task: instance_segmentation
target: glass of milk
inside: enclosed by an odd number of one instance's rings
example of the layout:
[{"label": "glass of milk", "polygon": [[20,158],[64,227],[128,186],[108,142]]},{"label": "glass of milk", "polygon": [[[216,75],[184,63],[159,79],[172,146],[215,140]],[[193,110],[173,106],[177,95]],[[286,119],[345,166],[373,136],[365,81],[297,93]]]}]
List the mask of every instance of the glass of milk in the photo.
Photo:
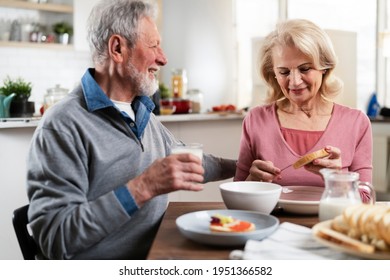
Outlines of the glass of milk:
[{"label": "glass of milk", "polygon": [[359,173],[353,172],[348,172],[329,169],[322,169],[320,171],[324,178],[325,184],[325,189],[320,200],[319,207],[319,220],[322,221],[329,220],[343,213],[344,209],[351,205],[363,203],[361,196],[360,191],[365,192],[369,197],[365,203],[375,203],[375,191],[371,183],[359,181]]},{"label": "glass of milk", "polygon": [[201,160],[202,160],[203,156],[203,145],[199,143],[190,143],[186,144],[182,143],[177,143],[172,146],[171,153],[172,154],[190,153],[196,156]]}]

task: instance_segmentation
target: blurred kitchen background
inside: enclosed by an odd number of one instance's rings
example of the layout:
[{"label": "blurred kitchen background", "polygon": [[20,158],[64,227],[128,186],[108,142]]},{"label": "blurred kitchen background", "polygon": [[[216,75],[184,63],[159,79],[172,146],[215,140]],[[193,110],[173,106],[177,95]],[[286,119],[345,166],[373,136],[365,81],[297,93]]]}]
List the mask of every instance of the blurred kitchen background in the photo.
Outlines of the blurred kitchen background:
[{"label": "blurred kitchen background", "polygon": [[[231,103],[241,107],[252,106],[261,103],[265,93],[261,82],[256,75],[255,62],[258,43],[274,26],[278,20],[288,18],[306,18],[312,20],[329,32],[334,42],[339,58],[339,74],[346,80],[346,103],[365,111],[372,93],[376,92],[380,106],[388,106],[389,98],[386,93],[390,79],[382,39],[389,36],[389,0],[318,0],[314,1],[306,0],[157,0],[162,13],[158,23],[163,39],[163,47],[170,62],[161,70],[160,81],[169,86],[172,69],[186,69],[188,81],[188,89],[198,89],[204,94],[204,105],[206,109],[219,104]],[[63,88],[72,89],[79,81],[86,68],[91,66],[87,44],[85,40],[85,22],[91,7],[97,0],[74,1],[70,0],[0,0],[0,82],[7,77],[21,77],[33,85],[30,100],[35,101],[37,109],[43,101],[43,97],[47,90],[58,84]],[[68,45],[59,43],[52,29],[53,24],[66,21],[74,28]],[[22,35],[15,35],[15,25],[20,29]],[[30,42],[34,31],[39,33],[32,39],[41,41]]]},{"label": "blurred kitchen background", "polygon": [[[257,49],[263,37],[271,31],[279,20],[290,18],[305,18],[313,21],[325,29],[333,41],[339,60],[336,73],[345,81],[345,92],[338,99],[342,103],[366,112],[374,93],[381,108],[390,106],[389,88],[390,84],[390,0],[189,0],[155,0],[158,4],[161,12],[158,21],[163,48],[168,58],[168,64],[160,71],[159,80],[172,92],[171,82],[173,69],[185,70],[188,90],[202,100],[204,112],[222,104],[231,104],[237,108],[251,107],[262,103],[266,93],[265,85],[258,77],[256,69]],[[7,77],[14,79],[21,78],[32,85],[30,101],[35,103],[35,115],[39,115],[45,96],[49,90],[60,95],[74,88],[87,68],[92,66],[86,39],[85,23],[91,8],[99,0],[0,0],[0,88]],[[26,157],[31,139],[40,117],[26,120],[0,119],[0,175],[4,192],[0,199],[0,259],[21,259],[21,255],[11,223],[12,211],[28,202],[25,187]],[[180,114],[169,116],[157,116],[162,122],[177,138],[187,142],[201,142],[204,147],[204,152],[230,158],[237,158],[243,118],[245,114]],[[379,113],[377,109],[372,119],[374,146],[374,163],[373,184],[378,191],[390,192],[389,157],[390,122],[376,117]],[[173,201],[222,201],[217,187],[219,182],[207,183],[202,193],[178,192],[170,194],[169,199]]]}]

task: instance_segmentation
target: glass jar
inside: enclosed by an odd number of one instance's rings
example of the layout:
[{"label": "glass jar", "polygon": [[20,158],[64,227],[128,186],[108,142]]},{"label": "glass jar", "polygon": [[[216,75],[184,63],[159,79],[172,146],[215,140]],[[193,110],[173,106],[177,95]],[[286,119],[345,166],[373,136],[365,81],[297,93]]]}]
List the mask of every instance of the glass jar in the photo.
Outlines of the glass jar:
[{"label": "glass jar", "polygon": [[191,102],[192,113],[202,113],[203,111],[203,93],[198,89],[192,89],[187,91],[187,97]]},{"label": "glass jar", "polygon": [[187,80],[186,71],[183,69],[173,69],[172,71],[171,84],[174,99],[175,98],[186,98],[185,93],[186,95],[187,87]]},{"label": "glass jar", "polygon": [[44,97],[44,111],[48,110],[49,108],[67,95],[69,91],[68,89],[62,88],[58,84],[53,88],[51,88],[47,90],[47,92]]}]

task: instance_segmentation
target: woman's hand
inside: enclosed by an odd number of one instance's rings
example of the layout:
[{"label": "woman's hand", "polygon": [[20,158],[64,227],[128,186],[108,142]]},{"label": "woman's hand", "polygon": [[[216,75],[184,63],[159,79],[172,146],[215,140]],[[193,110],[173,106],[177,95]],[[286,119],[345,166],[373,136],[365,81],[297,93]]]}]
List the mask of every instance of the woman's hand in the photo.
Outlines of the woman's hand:
[{"label": "woman's hand", "polygon": [[280,175],[281,171],[279,168],[275,167],[273,163],[271,161],[255,160],[254,160],[250,169],[249,172],[250,173],[246,180],[249,181],[256,181],[271,182],[277,178]]},{"label": "woman's hand", "polygon": [[305,169],[316,174],[320,174],[319,170],[323,168],[336,169],[340,170],[342,167],[341,156],[341,152],[339,148],[330,146],[325,147],[325,149],[329,154],[329,155],[323,158],[316,159],[312,161],[312,162],[304,166]]}]

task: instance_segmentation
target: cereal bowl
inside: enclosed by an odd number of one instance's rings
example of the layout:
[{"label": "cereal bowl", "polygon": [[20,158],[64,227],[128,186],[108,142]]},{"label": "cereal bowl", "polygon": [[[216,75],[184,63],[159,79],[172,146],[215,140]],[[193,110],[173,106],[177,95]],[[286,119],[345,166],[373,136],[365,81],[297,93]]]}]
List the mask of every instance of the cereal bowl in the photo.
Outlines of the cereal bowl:
[{"label": "cereal bowl", "polygon": [[224,203],[228,209],[245,210],[256,211],[265,214],[270,214],[277,204],[281,194],[282,188],[280,185],[273,183],[253,181],[238,181],[234,182],[223,183],[219,186],[222,198]]}]

